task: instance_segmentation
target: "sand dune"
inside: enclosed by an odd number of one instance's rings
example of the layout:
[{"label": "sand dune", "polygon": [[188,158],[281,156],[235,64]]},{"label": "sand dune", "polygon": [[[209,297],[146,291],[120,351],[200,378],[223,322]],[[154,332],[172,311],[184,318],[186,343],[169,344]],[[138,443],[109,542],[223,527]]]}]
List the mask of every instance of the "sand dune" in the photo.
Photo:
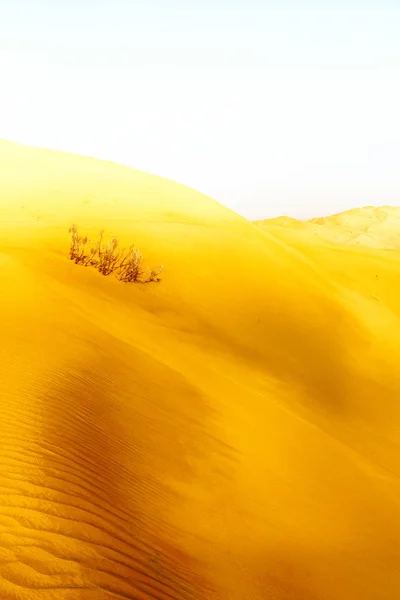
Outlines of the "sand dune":
[{"label": "sand dune", "polygon": [[391,206],[373,207],[368,207],[352,209],[339,214],[302,221],[287,217],[282,217],[256,222],[263,230],[273,231],[277,228],[295,230],[299,233],[299,238],[306,236],[307,240],[312,235],[336,243],[344,243],[386,249],[400,249],[400,208]]},{"label": "sand dune", "polygon": [[[190,188],[119,165],[0,141],[0,250],[2,337],[0,368],[1,393],[0,480],[0,599],[74,599],[339,600],[392,600],[400,596],[400,384],[398,372],[400,263],[396,251],[332,242],[298,226],[257,226]],[[101,228],[125,245],[136,243],[149,263],[166,266],[160,284],[125,284],[68,260],[68,228],[72,222],[94,237]]]}]

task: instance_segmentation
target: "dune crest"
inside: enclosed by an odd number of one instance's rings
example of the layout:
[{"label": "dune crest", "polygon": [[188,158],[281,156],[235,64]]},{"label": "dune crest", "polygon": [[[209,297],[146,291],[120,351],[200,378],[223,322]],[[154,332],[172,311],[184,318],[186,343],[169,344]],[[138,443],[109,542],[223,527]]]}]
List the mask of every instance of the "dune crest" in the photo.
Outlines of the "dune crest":
[{"label": "dune crest", "polygon": [[[0,141],[0,250],[2,337],[0,368],[1,393],[0,480],[0,598],[9,599],[110,600],[114,598],[172,600],[392,600],[400,595],[400,506],[400,420],[398,362],[400,304],[397,292],[400,264],[395,252],[352,244],[335,244],[311,231],[321,223],[304,226],[285,220],[279,225],[257,226],[207,197],[182,185],[112,163]],[[77,266],[69,258],[68,226],[75,222],[93,238],[103,226],[125,246],[136,243],[150,264],[164,263],[166,274],[158,285],[134,286]],[[367,231],[375,231],[376,212]]]}]

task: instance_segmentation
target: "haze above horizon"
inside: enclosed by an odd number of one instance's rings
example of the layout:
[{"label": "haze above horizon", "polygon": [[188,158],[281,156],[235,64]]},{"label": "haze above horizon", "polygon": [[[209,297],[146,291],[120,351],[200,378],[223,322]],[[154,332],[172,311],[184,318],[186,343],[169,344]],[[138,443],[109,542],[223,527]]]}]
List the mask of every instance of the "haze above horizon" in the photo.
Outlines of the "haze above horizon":
[{"label": "haze above horizon", "polygon": [[0,137],[25,144],[82,154],[117,162],[180,182],[208,195],[250,219],[262,219],[283,215],[305,219],[364,205],[399,205],[400,179],[400,35],[400,5],[396,2],[254,2],[193,2],[189,7],[180,2],[158,2],[150,0],[143,5],[116,0],[112,3],[26,1],[0,2]]}]

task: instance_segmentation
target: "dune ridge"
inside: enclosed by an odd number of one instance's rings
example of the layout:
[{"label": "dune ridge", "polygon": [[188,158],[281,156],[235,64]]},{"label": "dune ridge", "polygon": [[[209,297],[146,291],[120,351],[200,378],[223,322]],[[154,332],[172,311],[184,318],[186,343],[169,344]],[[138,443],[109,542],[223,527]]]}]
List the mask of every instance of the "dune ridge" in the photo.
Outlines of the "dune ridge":
[{"label": "dune ridge", "polygon": [[[398,360],[400,303],[396,292],[400,266],[395,250],[334,242],[289,223],[287,227],[253,224],[207,197],[182,185],[112,163],[0,141],[0,251],[2,338],[0,368],[1,389],[0,484],[0,598],[73,600],[127,598],[234,600],[392,600],[400,594],[400,432]],[[116,235],[124,247],[134,241],[151,264],[165,264],[162,283],[148,286],[128,285],[70,262],[68,228],[74,222],[93,237],[106,226],[110,236]],[[368,229],[374,231],[375,212]]]},{"label": "dune ridge", "polygon": [[325,217],[319,217],[303,221],[287,217],[281,217],[256,221],[256,225],[267,231],[274,230],[278,227],[297,231],[304,237],[317,236],[317,238],[335,243],[351,244],[380,249],[400,249],[399,233],[400,229],[400,207],[392,206],[368,206],[361,208],[356,208]]}]

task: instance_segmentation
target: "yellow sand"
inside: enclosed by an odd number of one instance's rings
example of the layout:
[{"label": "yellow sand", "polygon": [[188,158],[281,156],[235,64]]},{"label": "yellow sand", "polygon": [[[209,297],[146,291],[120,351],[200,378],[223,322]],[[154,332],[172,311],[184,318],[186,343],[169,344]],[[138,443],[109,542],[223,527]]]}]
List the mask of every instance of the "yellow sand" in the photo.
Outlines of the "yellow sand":
[{"label": "yellow sand", "polygon": [[[110,163],[0,141],[0,270],[1,274],[0,439],[0,600],[204,599],[209,600],[392,600],[400,597],[400,390],[399,369],[400,263],[397,251],[333,242],[296,227],[256,226],[201,194],[178,184]],[[149,265],[165,264],[161,284],[125,284],[68,260],[68,228],[73,222],[93,237],[104,227],[107,236],[117,235],[122,245],[137,244]]]}]

